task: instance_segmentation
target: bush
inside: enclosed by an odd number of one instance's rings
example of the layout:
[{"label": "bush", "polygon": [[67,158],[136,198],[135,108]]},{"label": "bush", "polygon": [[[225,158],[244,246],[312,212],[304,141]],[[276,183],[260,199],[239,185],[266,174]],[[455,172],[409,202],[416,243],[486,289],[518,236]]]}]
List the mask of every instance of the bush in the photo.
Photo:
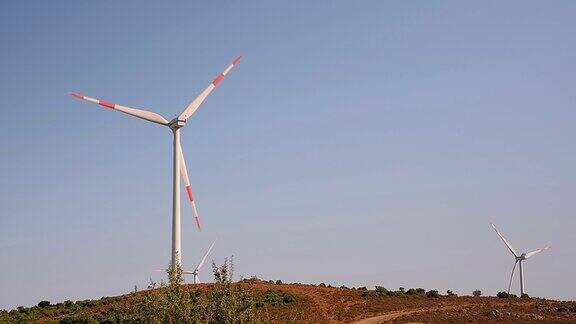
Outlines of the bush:
[{"label": "bush", "polygon": [[289,292],[284,292],[283,295],[283,299],[285,304],[296,302],[297,300],[296,296]]},{"label": "bush", "polygon": [[475,297],[479,297],[483,294],[482,293],[480,290],[476,290],[472,292],[472,295]]},{"label": "bush", "polygon": [[431,291],[426,292],[426,296],[429,298],[436,298],[440,297],[440,293],[439,295],[438,291],[434,290],[429,290]]},{"label": "bush", "polygon": [[399,290],[398,291],[402,293],[405,293],[405,288],[403,287],[399,287]]},{"label": "bush", "polygon": [[38,307],[43,308],[48,307],[46,306],[50,306],[51,302],[50,304],[50,301],[42,300],[44,301],[40,301],[38,304]]},{"label": "bush", "polygon": [[421,295],[425,294],[425,290],[421,288],[415,288],[417,289],[411,288],[405,293],[408,295]]},{"label": "bush", "polygon": [[521,298],[530,298],[528,294],[527,293],[523,293],[521,296]]},{"label": "bush", "polygon": [[276,280],[275,284],[277,285],[281,285],[282,283],[282,281],[278,279],[279,280]]},{"label": "bush", "polygon": [[380,296],[388,294],[389,292],[385,287],[379,286],[375,286],[375,291],[377,295],[382,295]]},{"label": "bush", "polygon": [[496,296],[499,298],[516,298],[517,296],[513,294],[510,294],[506,292],[498,292]]},{"label": "bush", "polygon": [[82,316],[69,316],[62,318],[59,322],[59,324],[96,324],[100,322],[92,317],[92,316],[88,315],[84,315]]},{"label": "bush", "polygon": [[271,290],[267,290],[263,295],[261,298],[260,303],[257,303],[258,306],[262,306],[265,304],[276,306],[282,305],[284,303],[284,299],[282,295],[278,292]]},{"label": "bush", "polygon": [[268,280],[269,285],[270,284],[274,284],[274,281],[272,280]]},{"label": "bush", "polygon": [[81,307],[88,307],[95,306],[95,302],[91,300],[87,299],[85,300],[75,302],[77,303],[75,304]]},{"label": "bush", "polygon": [[296,302],[296,297],[292,294],[288,292],[277,291],[271,290],[266,290],[260,297],[256,305],[258,307],[262,307],[266,305],[277,306],[282,306],[280,305]]},{"label": "bush", "polygon": [[450,297],[457,297],[457,294],[453,293],[451,290],[447,290],[447,296]]},{"label": "bush", "polygon": [[326,284],[325,283],[321,283],[320,282],[319,287],[326,287]]}]

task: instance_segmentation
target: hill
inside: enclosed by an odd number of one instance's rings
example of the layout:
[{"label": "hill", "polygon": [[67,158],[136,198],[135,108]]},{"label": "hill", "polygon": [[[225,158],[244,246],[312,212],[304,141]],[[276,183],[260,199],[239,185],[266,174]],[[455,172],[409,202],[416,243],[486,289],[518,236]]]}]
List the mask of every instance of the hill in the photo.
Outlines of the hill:
[{"label": "hill", "polygon": [[[565,302],[533,298],[517,298],[440,296],[432,292],[425,293],[420,289],[389,291],[381,287],[374,290],[339,287],[341,288],[300,284],[279,284],[254,279],[250,279],[229,285],[235,291],[239,290],[253,301],[253,314],[249,321],[272,323],[349,323],[416,322],[576,322],[576,302]],[[143,320],[131,317],[130,310],[134,311],[134,305],[159,292],[159,288],[114,297],[105,297],[99,300],[71,301],[54,305],[44,302],[32,308],[21,308],[0,313],[0,323],[34,322],[43,323],[88,323],[139,322]],[[228,293],[216,284],[180,285],[181,292],[193,296],[204,294],[212,294],[217,291]],[[162,299],[154,300],[158,308],[162,306]],[[237,309],[244,309],[240,301]],[[164,301],[172,305],[178,302]],[[196,300],[202,305],[201,298]]]}]

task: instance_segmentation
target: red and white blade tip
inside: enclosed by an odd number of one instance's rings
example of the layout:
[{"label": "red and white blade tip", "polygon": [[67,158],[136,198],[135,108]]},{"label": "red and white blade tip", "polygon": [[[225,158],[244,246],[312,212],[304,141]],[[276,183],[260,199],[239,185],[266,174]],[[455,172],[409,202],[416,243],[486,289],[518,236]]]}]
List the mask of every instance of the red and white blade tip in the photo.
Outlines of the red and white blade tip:
[{"label": "red and white blade tip", "polygon": [[237,65],[240,61],[242,57],[242,55],[238,55],[233,61],[232,63],[233,65]]},{"label": "red and white blade tip", "polygon": [[68,94],[79,99],[84,99],[84,96],[80,94],[75,92],[72,92]]}]

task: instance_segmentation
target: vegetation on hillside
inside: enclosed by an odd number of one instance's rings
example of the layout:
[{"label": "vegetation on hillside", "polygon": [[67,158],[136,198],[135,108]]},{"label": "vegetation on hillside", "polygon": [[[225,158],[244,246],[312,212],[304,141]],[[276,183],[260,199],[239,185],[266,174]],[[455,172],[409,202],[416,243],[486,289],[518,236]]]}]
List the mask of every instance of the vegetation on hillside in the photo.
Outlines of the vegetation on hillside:
[{"label": "vegetation on hillside", "polygon": [[36,306],[28,308],[20,307],[11,311],[0,311],[0,323],[25,323],[37,321],[41,319],[50,318],[55,322],[64,324],[75,323],[247,323],[258,322],[255,314],[255,309],[260,307],[277,306],[296,302],[296,297],[290,293],[272,290],[261,293],[256,292],[250,289],[250,281],[242,281],[233,285],[233,262],[227,258],[221,266],[212,264],[215,281],[209,289],[202,287],[191,289],[183,285],[182,269],[169,267],[167,271],[169,279],[168,283],[159,283],[151,282],[146,291],[140,292],[136,289],[131,294],[113,298],[105,297],[99,300],[89,300],[73,302],[69,301],[53,305],[48,301],[42,301]]},{"label": "vegetation on hillside", "polygon": [[[480,322],[490,320],[517,321],[576,320],[576,302],[560,302],[534,298],[519,298],[503,292],[498,293],[499,298],[483,297],[480,291],[474,291],[474,297],[459,297],[450,290],[443,294],[435,290],[425,290],[421,288],[399,288],[394,291],[378,285],[373,289],[341,286],[337,288],[325,283],[315,284],[283,283],[279,280],[264,281],[254,277],[233,282],[233,263],[226,259],[220,267],[213,264],[215,284],[183,285],[181,269],[168,269],[168,282],[159,284],[151,282],[148,289],[116,297],[104,297],[98,300],[69,301],[55,304],[43,299],[35,306],[27,308],[22,307],[9,311],[0,311],[0,323],[28,323],[32,322],[49,323],[281,323],[304,322],[350,322],[383,314],[396,314],[394,318],[404,321],[437,322]],[[500,298],[508,298],[504,304]]]}]

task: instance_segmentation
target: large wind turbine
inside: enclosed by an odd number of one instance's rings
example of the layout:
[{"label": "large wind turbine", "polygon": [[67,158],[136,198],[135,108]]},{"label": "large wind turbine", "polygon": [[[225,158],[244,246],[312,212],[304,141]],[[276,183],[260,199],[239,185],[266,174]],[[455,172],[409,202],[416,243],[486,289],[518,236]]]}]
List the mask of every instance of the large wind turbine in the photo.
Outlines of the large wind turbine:
[{"label": "large wind turbine", "polygon": [[179,116],[169,121],[160,115],[149,111],[127,107],[106,101],[92,98],[76,93],[71,93],[72,96],[115,110],[152,122],[168,127],[172,130],[173,136],[173,197],[172,230],[172,246],[171,263],[172,267],[181,266],[181,227],[180,204],[180,182],[179,173],[182,176],[198,229],[201,229],[201,225],[195,202],[189,180],[185,162],[180,143],[180,128],[184,127],[188,118],[196,111],[206,98],[231,70],[234,67],[240,62],[241,56],[239,56],[233,60],[231,64],[212,81],[182,112]]},{"label": "large wind turbine", "polygon": [[186,274],[192,274],[193,276],[193,283],[195,284],[200,283],[198,276],[198,274],[200,270],[203,266],[205,262],[207,257],[211,251],[216,241],[214,241],[210,246],[206,253],[204,255],[200,262],[195,268],[193,271],[184,271],[181,273]]},{"label": "large wind turbine", "polygon": [[527,259],[549,248],[549,246],[546,246],[540,249],[527,253],[523,253],[519,255],[511,245],[497,229],[495,225],[491,223],[492,226],[496,232],[502,240],[506,245],[515,258],[515,262],[512,271],[511,275],[508,289],[508,293],[510,293],[511,284],[515,273],[516,265],[519,264],[520,278],[520,285],[521,295],[525,294],[524,293],[524,282],[523,269],[522,262]]}]

